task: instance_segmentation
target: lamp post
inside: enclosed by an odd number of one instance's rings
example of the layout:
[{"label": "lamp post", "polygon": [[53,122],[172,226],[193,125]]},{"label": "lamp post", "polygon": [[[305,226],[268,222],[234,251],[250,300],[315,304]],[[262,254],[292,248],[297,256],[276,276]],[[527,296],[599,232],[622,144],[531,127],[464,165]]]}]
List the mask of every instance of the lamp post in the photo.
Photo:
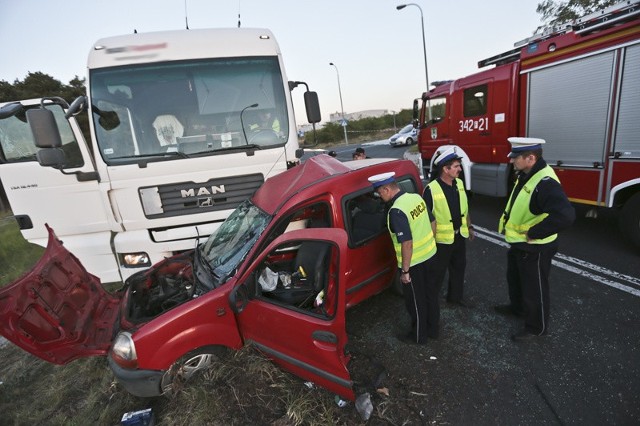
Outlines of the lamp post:
[{"label": "lamp post", "polygon": [[397,131],[396,122],[396,111],[391,110],[393,111],[391,111],[393,115],[393,122],[394,132]]},{"label": "lamp post", "polygon": [[345,144],[348,145],[347,133],[344,112],[342,97],[341,92],[341,87],[340,83],[339,72],[337,66],[332,62],[331,61],[329,65],[334,67],[336,71],[337,75],[337,78],[339,93],[341,107],[342,121],[342,125],[344,130]]},{"label": "lamp post", "polygon": [[[397,10],[401,10],[408,6],[416,6],[420,11],[421,19],[422,39],[423,43],[424,63],[425,69],[426,87],[426,91],[429,92],[429,81],[428,74],[427,59],[426,46],[424,25],[423,12],[421,7],[417,4],[413,3],[407,4],[401,4],[396,7]],[[432,119],[431,118],[430,102],[428,100],[427,103],[428,120]]]}]

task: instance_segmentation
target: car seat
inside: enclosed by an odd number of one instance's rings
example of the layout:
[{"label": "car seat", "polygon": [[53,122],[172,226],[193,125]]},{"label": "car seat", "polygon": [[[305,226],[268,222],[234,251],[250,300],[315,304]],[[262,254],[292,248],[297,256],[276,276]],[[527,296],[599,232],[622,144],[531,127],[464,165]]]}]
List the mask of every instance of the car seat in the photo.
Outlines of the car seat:
[{"label": "car seat", "polygon": [[[272,293],[275,298],[284,302],[297,305],[304,304],[305,301],[313,299],[320,291],[324,289],[327,283],[328,271],[328,264],[330,244],[326,242],[312,241],[304,241],[300,245],[293,263],[293,271],[299,271],[301,266],[307,277],[298,280],[294,279],[290,288],[278,288]],[[328,227],[325,221],[314,221],[308,226],[317,228]]]}]

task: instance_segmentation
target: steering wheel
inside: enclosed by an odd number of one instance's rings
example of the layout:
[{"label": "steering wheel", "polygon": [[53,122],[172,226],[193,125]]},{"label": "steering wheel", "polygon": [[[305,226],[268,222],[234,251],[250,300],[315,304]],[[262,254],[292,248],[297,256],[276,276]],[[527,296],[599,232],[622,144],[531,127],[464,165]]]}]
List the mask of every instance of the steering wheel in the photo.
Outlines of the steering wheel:
[{"label": "steering wheel", "polygon": [[259,129],[251,133],[248,137],[248,143],[252,144],[256,144],[260,145],[261,144],[272,143],[275,141],[279,140],[279,134],[275,131],[271,129]]}]

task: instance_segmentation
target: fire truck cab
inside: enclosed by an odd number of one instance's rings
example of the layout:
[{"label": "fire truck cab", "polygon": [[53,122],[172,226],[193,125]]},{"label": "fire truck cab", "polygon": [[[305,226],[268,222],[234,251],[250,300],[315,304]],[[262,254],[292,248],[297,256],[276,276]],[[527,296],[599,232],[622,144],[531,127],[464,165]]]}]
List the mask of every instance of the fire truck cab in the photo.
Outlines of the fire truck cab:
[{"label": "fire truck cab", "polygon": [[507,138],[511,136],[527,136],[545,139],[544,158],[555,170],[572,202],[593,206],[592,213],[597,214],[596,208],[620,208],[620,226],[636,245],[640,244],[640,119],[640,0],[623,2],[579,19],[563,28],[536,35],[515,44],[514,49],[479,62],[479,68],[495,66],[457,80],[433,83],[435,87],[422,95],[422,109],[414,103],[414,111],[419,111],[419,149],[428,175],[430,161],[441,146],[457,145],[470,158],[468,189],[476,193],[500,197],[508,195],[512,180],[512,170],[507,157],[510,148]]}]

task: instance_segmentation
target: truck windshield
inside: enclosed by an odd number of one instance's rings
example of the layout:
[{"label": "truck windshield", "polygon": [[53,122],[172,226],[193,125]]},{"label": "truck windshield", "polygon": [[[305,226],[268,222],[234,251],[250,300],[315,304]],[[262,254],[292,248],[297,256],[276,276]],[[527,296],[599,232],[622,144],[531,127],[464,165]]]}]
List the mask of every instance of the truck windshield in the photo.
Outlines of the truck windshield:
[{"label": "truck windshield", "polygon": [[284,83],[277,57],[260,57],[256,58],[230,58],[160,63],[90,70],[90,92],[94,126],[99,151],[107,164],[134,163],[143,157],[161,157],[170,160],[193,156],[222,154],[245,149],[266,149],[282,146],[287,142],[289,125]]},{"label": "truck windshield", "polygon": [[272,217],[254,205],[249,200],[245,200],[225,221],[208,239],[205,243],[198,247],[209,265],[213,275],[213,285],[217,287],[225,282],[234,272],[246,255],[256,242],[269,223]]}]

